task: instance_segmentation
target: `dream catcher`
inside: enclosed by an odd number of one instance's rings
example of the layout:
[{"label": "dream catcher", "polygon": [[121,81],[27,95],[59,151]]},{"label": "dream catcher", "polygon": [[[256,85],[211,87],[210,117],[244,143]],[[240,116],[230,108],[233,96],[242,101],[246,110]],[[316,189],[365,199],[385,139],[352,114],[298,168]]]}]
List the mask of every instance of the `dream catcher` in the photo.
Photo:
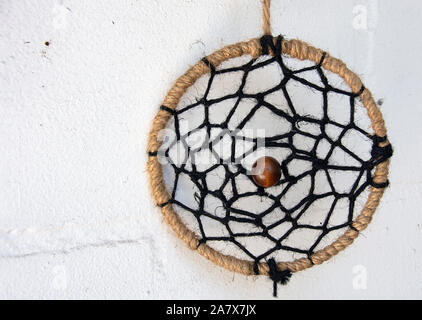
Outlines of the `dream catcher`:
[{"label": "dream catcher", "polygon": [[349,70],[343,62],[299,40],[288,40],[280,36],[272,36],[270,30],[269,1],[263,1],[263,37],[228,46],[205,57],[191,68],[177,80],[166,96],[154,119],[149,137],[147,166],[153,198],[161,210],[166,221],[188,246],[219,266],[246,275],[268,275],[274,283],[274,297],[277,293],[277,283],[285,284],[294,273],[322,263],[350,245],[369,224],[387,185],[388,167],[392,149],[387,137],[382,115],[370,93],[356,74]]}]

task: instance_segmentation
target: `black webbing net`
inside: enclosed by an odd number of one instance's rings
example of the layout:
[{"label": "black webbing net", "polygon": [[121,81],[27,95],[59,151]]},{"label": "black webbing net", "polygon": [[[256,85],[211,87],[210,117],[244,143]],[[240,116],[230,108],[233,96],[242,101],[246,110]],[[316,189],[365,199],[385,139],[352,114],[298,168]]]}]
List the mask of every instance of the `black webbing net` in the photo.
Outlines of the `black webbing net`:
[{"label": "black webbing net", "polygon": [[[279,250],[301,254],[309,258],[324,238],[333,231],[351,227],[354,218],[356,200],[368,186],[386,187],[372,182],[373,171],[376,165],[390,156],[392,152],[391,147],[383,148],[378,145],[387,137],[378,137],[360,127],[355,120],[357,100],[362,91],[355,93],[334,87],[329,81],[322,67],[324,55],[319,63],[295,70],[289,68],[285,62],[286,57],[281,52],[281,36],[274,45],[271,37],[262,37],[263,59],[253,59],[239,66],[224,68],[212,66],[204,57],[211,70],[204,94],[191,103],[174,111],[162,105],[162,109],[172,113],[174,136],[159,152],[174,172],[174,179],[168,187],[171,195],[170,203],[190,213],[197,222],[200,243],[225,242],[233,244],[250,259],[256,263],[267,261],[273,274],[272,279],[281,280],[275,276],[276,270],[273,258]],[[287,150],[285,158],[279,158],[282,174],[280,181],[273,187],[265,189],[256,185],[241,160],[254,153],[262,147],[266,150]],[[262,109],[267,109],[275,119],[279,119],[280,126],[288,125],[289,131],[277,135],[261,137],[246,137],[240,133],[247,123]],[[287,85],[292,81],[322,95],[321,118],[298,111]],[[258,93],[249,93],[244,90],[248,75],[253,71],[277,64],[281,72],[281,80],[275,86]],[[243,74],[237,91],[217,98],[209,98],[210,90],[217,76],[235,72]],[[348,120],[339,122],[331,116],[330,109],[337,107],[329,105],[328,94],[344,95],[349,101]],[[342,141],[349,132],[354,132],[369,141],[368,157],[357,154]],[[189,110],[202,107],[203,121],[196,127],[181,134],[180,122]],[[318,224],[302,223],[301,218],[307,214],[312,214],[312,204],[321,199],[331,200]],[[182,175],[188,178],[195,187],[192,192],[195,202],[194,207],[177,198],[178,186]],[[293,232],[298,229],[318,232],[311,244],[304,248],[286,241]],[[298,202],[292,206],[286,204],[288,191],[305,178],[311,182]],[[348,190],[338,190],[332,178],[332,173],[341,171],[354,173]],[[231,101],[231,108],[219,122],[210,120],[210,109],[224,101]],[[253,201],[241,208],[236,205],[240,199],[250,199],[254,197],[268,200],[270,204],[261,212],[252,211]],[[255,253],[241,240],[249,237],[264,239],[270,246],[263,252]],[[332,224],[331,217],[340,200],[348,200],[344,221]],[[229,126],[235,113],[245,100],[254,104],[235,127]],[[213,164],[200,171],[195,161],[197,154],[206,150],[213,156]],[[225,228],[224,235],[218,236],[207,234],[205,221],[216,221]],[[208,137],[198,146],[191,146],[188,138],[200,130],[205,130]],[[181,162],[174,161],[170,151],[177,145],[182,145],[186,151]],[[280,91],[284,97],[283,108],[267,101],[266,97]],[[227,133],[230,138],[223,143],[229,148],[228,156],[222,157],[215,147]],[[211,188],[207,177],[218,168],[221,173],[218,188]],[[334,150],[341,150],[354,164],[343,164],[333,160]],[[309,167],[301,173],[293,172],[291,164],[298,160],[307,162]],[[321,174],[326,176],[324,192],[317,190],[316,177]],[[317,84],[301,76],[310,71],[315,71],[319,77]],[[207,208],[207,196],[219,201],[218,211]],[[253,184],[252,188],[242,193],[238,177],[244,177],[244,183]],[[309,148],[297,147],[298,138],[313,141]],[[237,144],[247,141],[252,146],[243,152],[238,151]],[[329,146],[323,158],[318,151],[319,145],[328,142]],[[272,234],[272,230],[287,223],[289,227],[277,235]],[[328,126],[338,128],[338,136],[334,137],[326,132]],[[304,129],[304,123],[319,127],[318,132],[311,132]],[[238,231],[233,228],[233,223],[246,225],[245,231]],[[277,217],[266,223],[266,217],[275,213]],[[213,129],[219,129],[221,133],[212,137]],[[270,48],[273,55],[268,55]]]}]

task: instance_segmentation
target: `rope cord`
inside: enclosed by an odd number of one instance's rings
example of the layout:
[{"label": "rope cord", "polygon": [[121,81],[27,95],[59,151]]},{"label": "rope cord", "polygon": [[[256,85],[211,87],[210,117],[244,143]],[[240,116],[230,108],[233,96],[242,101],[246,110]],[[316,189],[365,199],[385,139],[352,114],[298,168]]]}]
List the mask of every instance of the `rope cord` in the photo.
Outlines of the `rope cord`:
[{"label": "rope cord", "polygon": [[271,0],[262,0],[262,13],[263,27],[263,31],[264,35],[271,35],[270,13],[270,4]]}]

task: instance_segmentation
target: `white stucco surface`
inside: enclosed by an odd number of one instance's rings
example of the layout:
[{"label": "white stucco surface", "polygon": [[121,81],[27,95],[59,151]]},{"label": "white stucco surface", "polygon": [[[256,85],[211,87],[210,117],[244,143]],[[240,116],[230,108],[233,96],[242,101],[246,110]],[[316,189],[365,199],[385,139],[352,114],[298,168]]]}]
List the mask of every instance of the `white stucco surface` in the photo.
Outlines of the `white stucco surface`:
[{"label": "white stucco surface", "polygon": [[[145,169],[147,136],[152,118],[173,81],[200,58],[226,45],[261,35],[260,5],[258,0],[207,1],[203,0],[119,1],[14,1],[0,0],[0,299],[37,298],[68,299],[118,298],[269,299],[272,293],[269,279],[241,276],[217,267],[186,247],[165,223],[150,197]],[[390,185],[371,224],[352,246],[325,264],[294,275],[288,286],[279,289],[279,299],[311,299],[422,298],[422,163],[421,88],[422,66],[420,55],[422,49],[421,30],[422,3],[410,0],[306,1],[274,0],[272,7],[273,33],[304,40],[345,61],[350,68],[358,73],[377,99],[383,99],[381,107],[395,152],[391,165]]]}]

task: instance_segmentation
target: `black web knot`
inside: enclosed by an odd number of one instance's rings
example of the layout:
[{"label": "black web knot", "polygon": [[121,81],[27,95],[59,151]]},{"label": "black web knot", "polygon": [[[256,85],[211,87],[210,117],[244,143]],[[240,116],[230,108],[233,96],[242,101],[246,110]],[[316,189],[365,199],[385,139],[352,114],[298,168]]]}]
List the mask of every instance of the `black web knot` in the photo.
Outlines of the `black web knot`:
[{"label": "black web knot", "polygon": [[269,269],[269,276],[270,278],[273,282],[273,296],[277,298],[277,285],[279,282],[282,286],[283,285],[287,284],[292,275],[291,271],[288,269],[283,270],[279,270],[275,261],[274,258],[270,258],[267,263],[268,263]]},{"label": "black web knot", "polygon": [[375,165],[385,161],[393,155],[393,149],[391,144],[389,143],[388,145],[381,147],[379,144],[386,141],[388,137],[380,137],[375,135],[373,138],[374,143],[372,149],[371,153],[372,159],[375,161]]},{"label": "black web knot", "polygon": [[175,110],[166,106],[162,105],[160,107],[161,110],[166,111],[172,115],[173,115],[177,112]]},{"label": "black web knot", "polygon": [[270,48],[275,56],[281,55],[282,51],[282,36],[280,35],[277,37],[276,44],[274,44],[274,39],[272,35],[265,35],[260,38],[260,42],[262,50],[262,55],[267,55],[271,52],[269,50]]},{"label": "black web knot", "polygon": [[328,161],[324,159],[315,158],[314,160],[313,158],[313,166],[314,170],[316,170],[325,169],[328,165]]}]

